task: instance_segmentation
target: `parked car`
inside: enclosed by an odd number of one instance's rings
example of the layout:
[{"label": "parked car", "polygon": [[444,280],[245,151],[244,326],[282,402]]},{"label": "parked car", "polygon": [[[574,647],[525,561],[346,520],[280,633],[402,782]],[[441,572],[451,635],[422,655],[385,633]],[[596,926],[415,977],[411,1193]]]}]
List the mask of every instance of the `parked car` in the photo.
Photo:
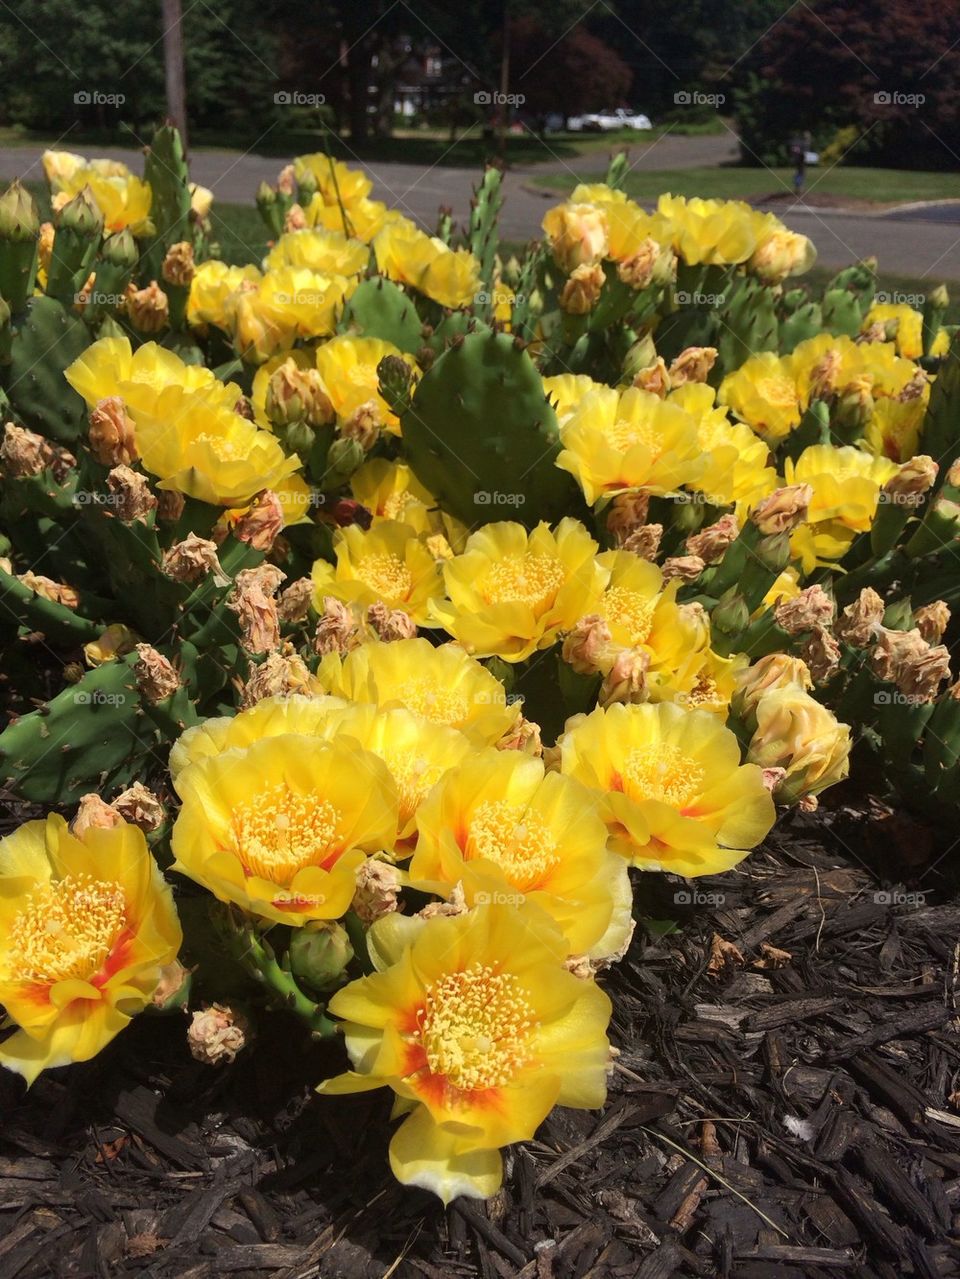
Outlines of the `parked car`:
[{"label": "parked car", "polygon": [[569,118],[567,124],[569,131],[585,131],[602,132],[629,129],[640,131],[652,129],[652,123],[647,115],[639,113],[635,113],[623,108],[618,108]]}]

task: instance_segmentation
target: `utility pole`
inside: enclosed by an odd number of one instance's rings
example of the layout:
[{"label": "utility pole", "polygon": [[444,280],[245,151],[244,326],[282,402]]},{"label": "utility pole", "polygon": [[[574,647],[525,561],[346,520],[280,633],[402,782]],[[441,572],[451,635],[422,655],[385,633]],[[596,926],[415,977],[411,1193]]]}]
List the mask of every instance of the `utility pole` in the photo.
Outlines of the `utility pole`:
[{"label": "utility pole", "polygon": [[498,131],[498,147],[502,163],[506,163],[508,125],[508,116],[507,99],[509,92],[510,68],[510,9],[509,0],[504,0],[500,79],[499,103],[497,109]]},{"label": "utility pole", "polygon": [[182,0],[162,0],[163,34],[167,115],[179,131],[185,151],[188,143],[182,23]]}]

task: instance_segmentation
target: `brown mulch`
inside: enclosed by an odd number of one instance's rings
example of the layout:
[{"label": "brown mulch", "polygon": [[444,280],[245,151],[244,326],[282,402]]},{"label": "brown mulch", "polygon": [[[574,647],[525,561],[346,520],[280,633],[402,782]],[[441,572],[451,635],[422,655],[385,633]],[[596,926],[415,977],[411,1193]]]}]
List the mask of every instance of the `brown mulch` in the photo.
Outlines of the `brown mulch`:
[{"label": "brown mulch", "polygon": [[639,883],[647,925],[606,983],[615,1002],[613,1037],[619,1051],[604,1112],[556,1111],[531,1142],[510,1152],[505,1190],[487,1205],[459,1202],[446,1212],[427,1194],[397,1187],[386,1168],[389,1099],[377,1093],[340,1100],[316,1098],[310,1084],[343,1065],[339,1045],[310,1044],[296,1023],[277,1016],[264,1024],[258,1044],[220,1072],[190,1061],[178,1020],[142,1017],[95,1062],[43,1076],[28,1095],[13,1076],[0,1077],[0,1279],[131,1274],[199,1279],[217,1276],[346,1279],[481,1276],[485,1279],[667,1279],[678,1276],[796,1279],[960,1275],[960,1043],[957,1001],[960,910],[945,873],[954,854],[910,823],[839,810],[790,821],[736,872],[689,887],[648,875]]}]

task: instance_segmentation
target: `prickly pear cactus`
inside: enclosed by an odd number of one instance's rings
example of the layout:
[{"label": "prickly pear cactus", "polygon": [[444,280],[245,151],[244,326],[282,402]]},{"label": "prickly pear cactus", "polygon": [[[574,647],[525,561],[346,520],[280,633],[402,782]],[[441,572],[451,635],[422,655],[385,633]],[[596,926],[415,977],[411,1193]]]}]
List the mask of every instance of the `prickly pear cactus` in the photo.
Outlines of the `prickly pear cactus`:
[{"label": "prickly pear cactus", "polygon": [[511,517],[533,528],[540,520],[554,521],[580,507],[574,483],[554,465],[560,446],[556,415],[544,392],[541,379],[521,343],[504,334],[478,332],[465,337],[440,356],[418,385],[414,398],[401,420],[405,448],[411,466],[420,481],[435,494],[442,508],[470,526]]},{"label": "prickly pear cactus", "polygon": [[497,231],[499,210],[502,204],[502,176],[499,169],[491,166],[485,170],[482,180],[475,189],[471,209],[468,239],[468,247],[478,260],[483,288],[482,300],[478,300],[474,308],[477,314],[484,318],[492,316],[495,304],[494,293],[498,236]]},{"label": "prickly pear cactus", "polygon": [[53,439],[71,443],[78,438],[85,424],[85,407],[83,401],[66,382],[62,372],[90,345],[90,334],[84,323],[60,302],[50,297],[39,296],[30,300],[24,312],[11,320],[11,344],[7,391],[11,406],[25,425]]},{"label": "prickly pear cactus", "polygon": [[421,321],[411,300],[399,286],[380,276],[362,282],[347,302],[339,327],[340,331],[362,337],[376,337],[392,343],[402,351],[414,355],[423,344]]}]

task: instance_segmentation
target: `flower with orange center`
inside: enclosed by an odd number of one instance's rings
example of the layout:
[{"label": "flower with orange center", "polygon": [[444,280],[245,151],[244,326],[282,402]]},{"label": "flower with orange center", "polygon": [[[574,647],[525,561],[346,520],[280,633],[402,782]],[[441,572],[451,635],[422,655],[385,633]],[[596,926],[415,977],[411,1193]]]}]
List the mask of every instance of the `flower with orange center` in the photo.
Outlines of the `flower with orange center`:
[{"label": "flower with orange center", "polygon": [[632,387],[621,393],[610,387],[587,394],[560,429],[563,448],[555,464],[574,475],[591,505],[605,494],[638,488],[658,495],[674,491],[684,484],[695,487],[704,466],[695,421],[681,406],[665,401],[651,392]]},{"label": "flower with orange center", "polygon": [[537,650],[552,646],[561,631],[570,629],[579,618],[589,613],[607,578],[595,559],[597,545],[580,521],[565,517],[553,532],[545,522],[529,533],[519,522],[490,523],[470,536],[463,553],[444,562],[443,573],[448,600],[432,603],[432,614],[468,651],[482,657],[496,655],[509,662],[523,661]]},{"label": "flower with orange center", "polygon": [[388,642],[366,642],[342,657],[335,653],[323,657],[316,674],[322,686],[332,695],[386,709],[400,706],[435,724],[458,728],[476,745],[491,745],[516,726],[521,714],[520,702],[508,703],[503,685],[486,669],[456,644],[433,645],[425,638],[417,638]]},{"label": "flower with orange center", "polygon": [[720,717],[705,710],[685,710],[668,701],[656,704],[611,705],[607,710],[598,709],[575,724],[561,739],[561,770],[604,796],[604,814],[611,837],[611,846],[642,869],[668,871],[689,877],[720,872],[737,864],[769,831],[775,819],[774,805],[757,766],[740,764],[740,749],[735,735],[724,726]]},{"label": "flower with orange center", "polygon": [[619,951],[631,930],[631,895],[625,860],[607,849],[607,834],[596,797],[574,780],[545,770],[542,760],[522,753],[490,749],[478,752],[449,771],[422,804],[417,815],[419,838],[409,870],[413,883],[446,896],[460,883],[468,905],[491,903],[534,904],[552,918],[567,939],[572,952],[602,959]]},{"label": "flower with orange center", "polygon": [[7,1015],[0,1028],[18,1027],[0,1046],[0,1064],[22,1075],[29,1085],[42,1070],[92,1058],[147,1005],[160,980],[162,967],[175,960],[182,938],[172,896],[148,850],[141,830],[124,822],[106,829],[89,827],[79,838],[71,833],[62,817],[52,814],[46,819],[27,823],[0,842],[0,1000]]},{"label": "flower with orange center", "polygon": [[221,901],[232,902],[253,915],[296,927],[316,919],[338,919],[348,908],[356,887],[356,872],[367,854],[394,847],[399,813],[396,786],[383,761],[349,739],[330,741],[293,734],[262,738],[248,747],[198,759],[176,777],[183,804],[172,834],[175,869],[205,886]]},{"label": "flower with orange center", "polygon": [[315,562],[312,575],[318,612],[322,612],[324,596],[330,596],[366,607],[377,602],[407,613],[417,625],[431,625],[431,604],[443,596],[443,585],[434,557],[411,525],[390,521],[382,521],[367,531],[354,524],[338,530],[335,539],[336,567],[321,559]]},{"label": "flower with orange center", "polygon": [[394,915],[375,922],[370,931],[370,951],[380,971],[350,983],[332,997],[328,1009],[341,1019],[353,1070],[319,1085],[326,1096],[390,1086],[406,1119],[390,1144],[390,1163],[395,1176],[404,1184],[425,1187],[447,1202],[459,1195],[486,1198],[497,1191],[503,1175],[499,1148],[530,1137],[555,1104],[592,1109],[604,1104],[609,1047],[605,1034],[612,1005],[594,981],[577,978],[563,968],[568,946],[540,912],[492,903],[453,918],[409,919]]}]

